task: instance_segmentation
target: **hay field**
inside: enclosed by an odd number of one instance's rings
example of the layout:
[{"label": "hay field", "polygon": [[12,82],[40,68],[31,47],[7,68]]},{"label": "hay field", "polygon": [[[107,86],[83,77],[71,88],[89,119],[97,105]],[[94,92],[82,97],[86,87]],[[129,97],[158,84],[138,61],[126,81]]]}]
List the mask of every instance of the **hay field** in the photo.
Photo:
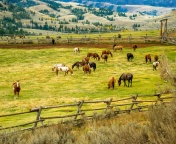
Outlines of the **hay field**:
[{"label": "hay field", "polygon": [[[175,46],[155,46],[138,49],[135,53],[131,48],[125,48],[122,52],[118,51],[113,53],[113,57],[109,57],[107,63],[104,63],[103,60],[97,61],[92,58],[89,60],[97,63],[97,69],[89,75],[85,75],[81,69],[73,68],[74,75],[72,77],[70,73],[65,77],[63,72],[59,72],[58,77],[51,69],[54,64],[59,63],[63,63],[70,67],[71,67],[74,62],[81,61],[82,57],[86,56],[88,52],[95,52],[101,55],[101,51],[108,48],[80,47],[81,51],[79,55],[73,55],[73,48],[59,48],[55,47],[48,49],[0,49],[0,63],[1,67],[0,72],[0,88],[1,86],[0,95],[0,115],[17,112],[26,111],[32,108],[41,106],[56,105],[68,103],[73,103],[74,101],[85,100],[103,100],[112,98],[116,99],[128,97],[132,94],[154,94],[155,91],[158,91],[158,83],[162,88],[167,84],[160,78],[159,71],[153,71],[152,64],[145,64],[144,55],[150,53],[152,57],[156,54],[161,56],[163,49],[168,58],[172,66],[176,60],[176,51]],[[110,77],[114,76],[118,80],[119,76],[125,72],[130,72],[134,75],[133,86],[128,88],[123,86],[123,82],[120,88],[116,83],[114,91],[107,88],[107,84]],[[14,99],[12,84],[15,80],[20,80],[21,88],[20,96],[18,99]],[[132,62],[128,62],[126,56],[126,52],[131,52],[134,54],[134,58]],[[22,121],[29,120],[29,118],[24,116]],[[34,121],[35,117],[32,118]]]}]

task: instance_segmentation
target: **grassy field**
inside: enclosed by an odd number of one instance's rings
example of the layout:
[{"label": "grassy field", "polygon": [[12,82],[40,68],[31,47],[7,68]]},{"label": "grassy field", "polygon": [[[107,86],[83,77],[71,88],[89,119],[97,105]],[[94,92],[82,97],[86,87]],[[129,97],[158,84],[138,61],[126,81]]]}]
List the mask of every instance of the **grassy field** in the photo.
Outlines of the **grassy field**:
[{"label": "grassy field", "polygon": [[[147,64],[145,62],[144,55],[150,53],[152,57],[156,54],[161,55],[163,51],[167,55],[170,65],[175,67],[176,55],[176,50],[175,46],[152,46],[154,47],[149,47],[138,49],[134,52],[129,48],[125,48],[122,52],[120,51],[113,53],[113,57],[109,57],[107,63],[104,63],[103,60],[97,61],[92,58],[89,60],[97,63],[97,69],[89,75],[85,75],[81,69],[73,68],[74,75],[72,77],[69,72],[68,76],[64,76],[64,73],[60,72],[58,76],[51,70],[52,66],[57,63],[63,63],[70,67],[77,61],[81,61],[82,58],[86,56],[88,52],[97,52],[100,56],[102,51],[107,48],[80,47],[81,51],[80,55],[72,55],[73,48],[60,48],[54,47],[50,49],[11,49],[0,49],[0,66],[1,64],[0,73],[0,115],[17,112],[26,111],[32,108],[42,106],[55,105],[67,103],[72,103],[76,100],[96,100],[94,99],[103,100],[112,98],[114,99],[118,99],[131,96],[129,94],[154,94],[155,91],[158,91],[158,84],[162,87],[167,85],[160,77],[159,71],[153,71],[151,63]],[[107,84],[110,77],[114,76],[118,80],[119,76],[125,72],[129,72],[134,75],[133,86],[128,88],[123,86],[123,82],[120,88],[116,83],[114,91],[107,88]],[[12,88],[12,83],[17,80],[19,80],[21,84],[21,90],[19,99],[14,99],[14,96]],[[17,120],[13,118],[5,119],[1,119],[4,123],[9,121],[18,121],[19,124],[22,121],[30,120],[27,116],[22,116]],[[131,52],[134,54],[134,58],[132,62],[128,62],[126,56],[126,52]],[[34,120],[35,116],[30,119]],[[52,114],[53,110],[49,112]]]}]

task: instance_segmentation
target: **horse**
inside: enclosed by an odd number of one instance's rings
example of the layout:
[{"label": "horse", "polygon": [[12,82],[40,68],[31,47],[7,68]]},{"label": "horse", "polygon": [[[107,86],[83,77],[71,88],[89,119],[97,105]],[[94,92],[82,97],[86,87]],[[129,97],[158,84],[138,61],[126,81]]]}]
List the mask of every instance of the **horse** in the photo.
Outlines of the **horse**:
[{"label": "horse", "polygon": [[[124,86],[127,86],[126,81],[127,79],[128,83],[128,87],[131,86],[132,88],[132,83],[133,75],[130,73],[123,73],[119,78],[118,83],[120,87],[121,83],[121,80],[125,81],[124,82]],[[130,86],[130,84],[131,84],[131,85]]]},{"label": "horse", "polygon": [[83,57],[82,60],[82,62],[87,63],[89,63],[90,57]]},{"label": "horse", "polygon": [[67,73],[68,74],[69,71],[72,76],[73,74],[73,73],[72,69],[66,66],[62,66],[64,67],[56,67],[56,74],[58,77],[58,72],[60,71],[65,72],[65,76],[64,74],[65,77]]},{"label": "horse", "polygon": [[147,64],[149,60],[151,63],[151,56],[152,55],[148,54],[146,55],[145,56],[145,60]]},{"label": "horse", "polygon": [[100,56],[96,53],[89,53],[88,52],[87,57],[92,57],[97,60],[99,61],[100,60]]},{"label": "horse", "polygon": [[153,61],[153,70],[157,70],[156,69],[158,66],[160,62],[159,61],[155,61],[154,63]]},{"label": "horse", "polygon": [[118,51],[116,50],[121,50],[122,51],[123,50],[123,46],[121,45],[115,45],[113,48],[114,52]]},{"label": "horse", "polygon": [[77,54],[80,53],[80,49],[76,47],[73,49],[73,54]]},{"label": "horse", "polygon": [[21,91],[20,83],[21,82],[17,81],[13,83],[12,88],[13,86],[14,95],[14,99],[18,98],[19,97],[20,89]]},{"label": "horse", "polygon": [[137,46],[136,44],[133,44],[132,47],[134,51],[136,50]]},{"label": "horse", "polygon": [[59,64],[55,64],[52,68],[52,70],[53,72],[55,68],[58,67],[62,67],[66,65],[62,63]]},{"label": "horse", "polygon": [[157,54],[156,56],[155,54],[154,59],[155,62],[158,61],[159,58]]},{"label": "horse", "polygon": [[85,64],[83,67],[84,74],[88,74],[87,73],[91,74],[90,64],[89,66],[89,64]]},{"label": "horse", "polygon": [[103,54],[108,54],[109,55],[110,54],[112,58],[113,56],[113,55],[110,50],[103,50],[101,56],[101,58]]},{"label": "horse", "polygon": [[132,53],[127,53],[127,60],[130,61],[131,59],[131,62],[134,57]]},{"label": "horse", "polygon": [[113,76],[108,82],[108,89],[112,88],[113,89],[114,89],[116,81],[116,80]]},{"label": "horse", "polygon": [[108,54],[104,54],[100,57],[102,57],[103,60],[104,58],[104,62],[107,62],[108,56]]},{"label": "horse", "polygon": [[82,62],[78,61],[76,62],[72,65],[72,69],[76,66],[79,70],[79,67],[81,67],[85,65],[85,62]]},{"label": "horse", "polygon": [[94,62],[90,62],[89,64],[91,69],[92,67],[95,72],[96,68],[96,63]]}]

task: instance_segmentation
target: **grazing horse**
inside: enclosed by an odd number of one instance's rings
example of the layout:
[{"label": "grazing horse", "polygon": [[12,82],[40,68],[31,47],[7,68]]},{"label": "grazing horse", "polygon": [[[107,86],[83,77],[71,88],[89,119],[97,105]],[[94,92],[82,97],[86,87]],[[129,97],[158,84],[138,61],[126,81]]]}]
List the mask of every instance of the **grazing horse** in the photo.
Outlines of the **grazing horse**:
[{"label": "grazing horse", "polygon": [[[131,73],[123,73],[119,78],[118,83],[120,87],[121,83],[121,80],[125,81],[124,82],[124,86],[127,86],[126,81],[127,79],[128,81],[128,87],[131,86],[132,86],[132,82],[133,76]],[[130,84],[131,84],[131,85],[130,86]]]},{"label": "grazing horse", "polygon": [[107,62],[108,56],[108,54],[104,54],[100,57],[102,57],[103,60],[104,58],[104,62]]},{"label": "grazing horse", "polygon": [[72,69],[76,66],[79,70],[79,67],[81,67],[85,65],[85,62],[82,62],[78,61],[76,62],[72,65]]},{"label": "grazing horse", "polygon": [[19,97],[19,94],[21,89],[19,81],[13,83],[13,86],[14,96],[15,94],[14,99],[15,99]]},{"label": "grazing horse", "polygon": [[134,57],[132,53],[127,53],[127,60],[130,61],[131,59],[131,62]]},{"label": "grazing horse", "polygon": [[151,56],[152,55],[148,54],[146,55],[145,56],[145,60],[147,64],[149,60],[151,63]]},{"label": "grazing horse", "polygon": [[101,58],[103,54],[108,54],[109,55],[110,54],[112,58],[113,56],[113,55],[110,50],[103,50],[101,56]]},{"label": "grazing horse", "polygon": [[77,54],[80,53],[80,49],[76,47],[73,49],[73,54]]},{"label": "grazing horse", "polygon": [[89,64],[92,69],[93,67],[94,72],[96,69],[96,63],[94,62],[90,62]]},{"label": "grazing horse", "polygon": [[159,58],[157,54],[156,56],[155,54],[154,59],[155,62],[158,61]]},{"label": "grazing horse", "polygon": [[157,61],[153,62],[153,70],[156,70],[157,66],[158,68],[159,62],[160,61]]},{"label": "grazing horse", "polygon": [[85,64],[83,67],[83,70],[85,74],[89,74],[87,73],[91,74],[91,69],[89,64]]},{"label": "grazing horse", "polygon": [[136,44],[133,44],[132,47],[134,51],[136,50],[137,46]]},{"label": "grazing horse", "polygon": [[114,52],[118,51],[116,50],[121,50],[122,51],[123,50],[123,46],[121,45],[115,45],[113,48]]},{"label": "grazing horse", "polygon": [[55,71],[53,70],[57,67],[62,67],[66,65],[64,64],[60,63],[62,64],[56,64],[52,67],[52,71]]},{"label": "grazing horse", "polygon": [[99,61],[100,60],[100,56],[96,53],[89,53],[88,52],[87,57],[92,57],[97,60]]},{"label": "grazing horse", "polygon": [[116,81],[116,80],[113,76],[108,82],[108,89],[112,88],[113,89],[114,89]]},{"label": "grazing horse", "polygon": [[89,63],[90,57],[83,57],[82,60],[82,62],[87,63]]},{"label": "grazing horse", "polygon": [[67,73],[68,75],[68,72],[70,72],[72,76],[73,74],[73,73],[72,69],[66,66],[62,66],[64,67],[56,67],[56,74],[58,77],[58,72],[60,71],[65,72],[65,76],[64,74],[65,77]]}]

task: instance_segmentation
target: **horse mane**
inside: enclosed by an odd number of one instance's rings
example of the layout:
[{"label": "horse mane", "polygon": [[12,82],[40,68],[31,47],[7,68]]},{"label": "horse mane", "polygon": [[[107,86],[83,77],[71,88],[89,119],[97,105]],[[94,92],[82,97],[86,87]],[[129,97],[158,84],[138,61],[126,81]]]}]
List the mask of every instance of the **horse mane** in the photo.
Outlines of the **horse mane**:
[{"label": "horse mane", "polygon": [[75,62],[72,66],[72,69],[76,66],[79,61]]},{"label": "horse mane", "polygon": [[118,81],[121,81],[122,74],[123,75],[126,73],[122,73],[121,76],[120,76]]}]

